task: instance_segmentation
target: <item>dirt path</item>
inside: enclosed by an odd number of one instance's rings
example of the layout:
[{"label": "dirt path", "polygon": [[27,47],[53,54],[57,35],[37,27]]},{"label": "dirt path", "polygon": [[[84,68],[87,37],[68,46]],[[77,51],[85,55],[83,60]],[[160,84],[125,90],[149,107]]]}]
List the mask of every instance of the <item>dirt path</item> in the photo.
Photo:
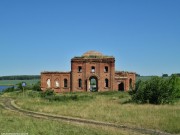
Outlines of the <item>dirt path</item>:
[{"label": "dirt path", "polygon": [[140,128],[135,127],[131,127],[123,125],[119,125],[112,123],[103,122],[92,120],[83,119],[79,118],[63,116],[50,114],[37,112],[26,110],[25,110],[21,108],[16,105],[14,100],[9,98],[4,98],[0,100],[0,103],[1,101],[3,107],[6,109],[17,112],[22,113],[25,115],[31,116],[32,117],[46,119],[59,121],[60,120],[76,123],[83,124],[88,124],[100,126],[105,126],[109,127],[118,128],[126,130],[130,130],[134,132],[145,134],[158,135],[171,135],[173,134],[163,132],[156,130]]}]

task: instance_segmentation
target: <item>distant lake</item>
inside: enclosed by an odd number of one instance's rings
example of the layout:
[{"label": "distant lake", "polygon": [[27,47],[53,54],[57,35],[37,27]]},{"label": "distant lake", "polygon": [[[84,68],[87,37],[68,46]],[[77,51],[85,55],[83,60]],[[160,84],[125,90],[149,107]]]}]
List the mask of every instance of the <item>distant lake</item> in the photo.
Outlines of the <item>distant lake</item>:
[{"label": "distant lake", "polygon": [[8,88],[12,87],[14,86],[6,86],[0,85],[0,92]]}]

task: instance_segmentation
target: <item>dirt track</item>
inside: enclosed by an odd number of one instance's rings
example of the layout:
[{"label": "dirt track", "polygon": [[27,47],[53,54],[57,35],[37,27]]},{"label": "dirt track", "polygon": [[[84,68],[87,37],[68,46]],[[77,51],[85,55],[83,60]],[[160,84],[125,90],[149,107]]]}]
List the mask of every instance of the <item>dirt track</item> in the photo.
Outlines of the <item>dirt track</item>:
[{"label": "dirt track", "polygon": [[9,98],[4,98],[0,100],[0,103],[1,101],[3,107],[6,109],[17,112],[22,113],[25,115],[29,115],[28,116],[37,118],[53,120],[59,121],[60,120],[76,123],[84,124],[88,124],[100,126],[105,126],[109,127],[118,128],[126,130],[130,130],[134,132],[145,134],[162,135],[171,135],[171,134],[155,130],[149,129],[140,128],[134,127],[130,127],[122,125],[118,125],[113,123],[109,123],[97,121],[84,119],[79,118],[71,117],[56,115],[49,114],[45,113],[35,112],[27,110],[22,109],[15,104],[15,101]]}]

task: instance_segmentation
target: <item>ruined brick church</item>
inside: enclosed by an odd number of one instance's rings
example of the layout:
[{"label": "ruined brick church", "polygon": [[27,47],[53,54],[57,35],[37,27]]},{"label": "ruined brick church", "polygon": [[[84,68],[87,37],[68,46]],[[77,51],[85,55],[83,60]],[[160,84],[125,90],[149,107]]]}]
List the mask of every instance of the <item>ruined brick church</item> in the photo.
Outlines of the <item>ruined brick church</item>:
[{"label": "ruined brick church", "polygon": [[52,89],[56,92],[76,92],[101,91],[127,91],[134,87],[135,81],[135,73],[131,72],[115,71],[115,58],[112,56],[107,56],[102,54],[102,53],[94,51],[88,51],[81,56],[79,57],[75,57],[71,59],[71,71],[69,72],[41,72],[41,89],[43,90]]}]

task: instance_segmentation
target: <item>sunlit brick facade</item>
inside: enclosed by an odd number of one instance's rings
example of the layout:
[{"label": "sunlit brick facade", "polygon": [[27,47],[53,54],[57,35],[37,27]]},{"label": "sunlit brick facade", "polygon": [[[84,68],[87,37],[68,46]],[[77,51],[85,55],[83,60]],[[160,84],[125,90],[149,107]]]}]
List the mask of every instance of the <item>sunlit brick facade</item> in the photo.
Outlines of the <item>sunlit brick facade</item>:
[{"label": "sunlit brick facade", "polygon": [[106,56],[98,52],[94,51],[90,51],[83,54],[83,55],[79,57],[75,57],[71,59],[71,71],[69,72],[42,72],[41,75],[41,89],[44,90],[48,89],[52,89],[56,92],[80,92],[85,91],[83,92],[90,91],[127,91],[133,87],[134,87],[135,81],[135,73],[133,72],[116,72],[115,69],[115,58],[111,56]]}]

